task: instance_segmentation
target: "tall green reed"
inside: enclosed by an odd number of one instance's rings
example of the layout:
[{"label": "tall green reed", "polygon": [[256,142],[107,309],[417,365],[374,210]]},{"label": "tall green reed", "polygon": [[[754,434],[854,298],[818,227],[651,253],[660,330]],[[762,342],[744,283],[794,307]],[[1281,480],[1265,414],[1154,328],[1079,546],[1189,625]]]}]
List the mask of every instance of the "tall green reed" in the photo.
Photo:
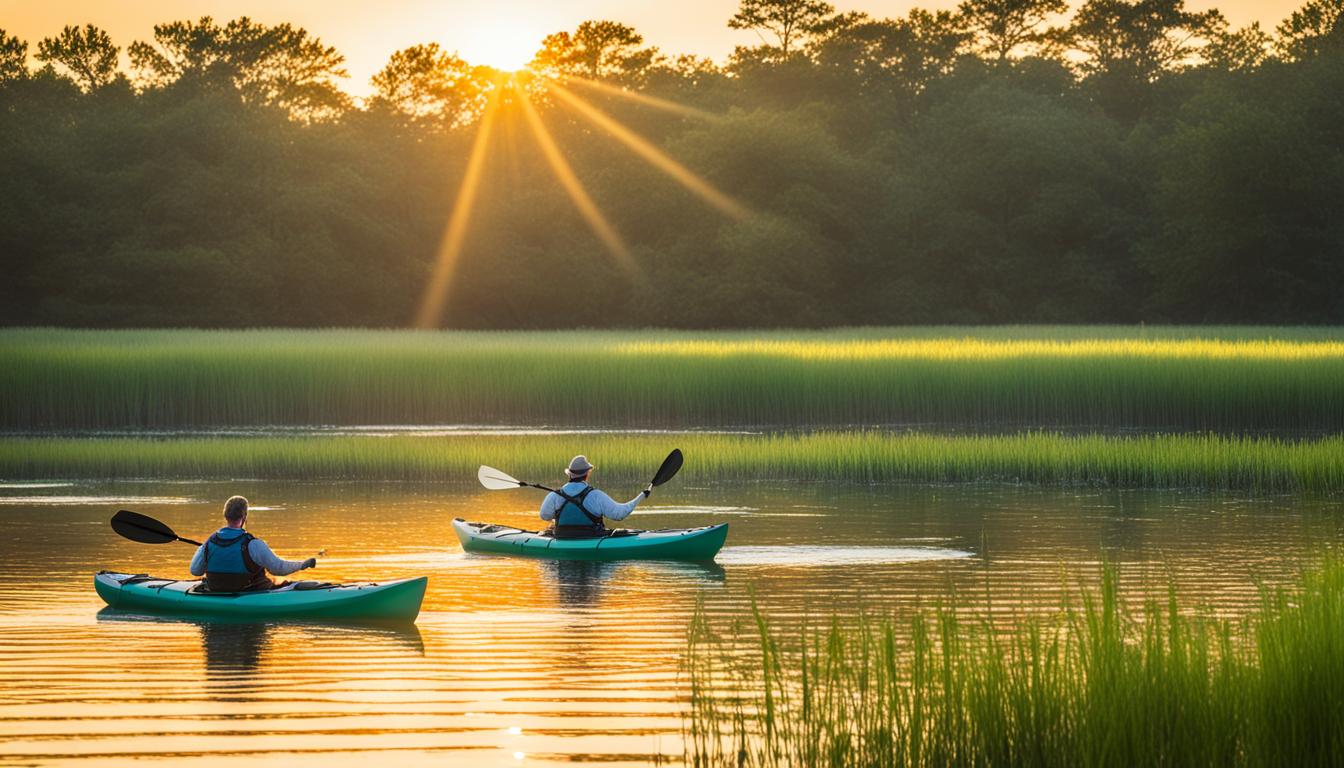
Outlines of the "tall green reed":
[{"label": "tall green reed", "polygon": [[1344,605],[1344,564],[1334,559],[1287,590],[1266,590],[1260,608],[1239,623],[1180,612],[1173,592],[1132,612],[1120,603],[1114,567],[1105,569],[1099,591],[1086,593],[1079,606],[1064,604],[1053,614],[1021,616],[1008,628],[982,620],[965,621],[952,609],[923,610],[903,622],[866,616],[809,631],[790,644],[757,610],[755,631],[744,635],[723,632],[701,611],[691,621],[686,666],[692,699],[685,723],[687,762],[696,766],[944,766],[1326,765],[1338,763],[1344,750],[1344,644],[1339,631]]},{"label": "tall green reed", "polygon": [[0,332],[0,430],[23,431],[271,425],[454,423],[635,427],[752,425],[794,427],[877,425],[1053,426],[1090,429],[1333,430],[1344,428],[1344,346],[1336,329],[1142,328],[1047,327],[1006,329],[948,328],[737,333],[593,332],[228,331],[93,331],[12,328]]},{"label": "tall green reed", "polygon": [[645,480],[672,447],[681,447],[687,456],[683,477],[691,482],[789,480],[853,483],[931,482],[936,483],[986,482],[1107,487],[1330,493],[1344,490],[1344,436],[1299,441],[1208,435],[1151,435],[1123,437],[1032,432],[1007,435],[966,436],[864,431],[753,435],[704,433],[658,434],[461,435],[442,437],[396,436],[219,437],[209,438],[0,438],[0,478],[349,479],[427,481],[473,481],[477,466],[487,464],[526,478],[554,477],[570,456],[582,452],[596,462],[603,477]]}]

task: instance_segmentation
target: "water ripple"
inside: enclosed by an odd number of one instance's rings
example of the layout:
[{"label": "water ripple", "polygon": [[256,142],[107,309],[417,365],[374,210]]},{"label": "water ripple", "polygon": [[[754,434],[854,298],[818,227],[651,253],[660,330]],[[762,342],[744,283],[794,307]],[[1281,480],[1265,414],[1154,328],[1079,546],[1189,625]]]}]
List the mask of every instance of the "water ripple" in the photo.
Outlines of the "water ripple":
[{"label": "water ripple", "polygon": [[802,567],[876,565],[965,558],[972,557],[972,553],[959,550],[932,547],[832,546],[787,545],[783,546],[737,546],[724,548],[716,561],[725,566],[798,566]]}]

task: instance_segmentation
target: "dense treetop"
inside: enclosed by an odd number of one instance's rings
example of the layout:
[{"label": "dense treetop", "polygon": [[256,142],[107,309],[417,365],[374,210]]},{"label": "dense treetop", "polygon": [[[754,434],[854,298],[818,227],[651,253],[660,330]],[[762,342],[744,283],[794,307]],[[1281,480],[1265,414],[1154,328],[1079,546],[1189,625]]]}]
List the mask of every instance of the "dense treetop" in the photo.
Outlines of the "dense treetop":
[{"label": "dense treetop", "polygon": [[[823,0],[744,0],[727,25],[756,32],[760,44],[738,49],[724,64],[658,51],[626,24],[596,19],[547,37],[528,72],[513,76],[473,65],[430,41],[394,53],[363,101],[343,91],[343,55],[300,27],[208,18],[157,25],[151,39],[120,44],[94,25],[72,26],[35,43],[0,33],[0,323],[111,326],[405,325],[414,320],[477,145],[479,180],[440,322],[449,327],[760,326],[967,322],[1344,322],[1344,0],[1310,0],[1275,29],[1232,28],[1218,11],[1192,12],[1179,0],[966,0],[956,12],[916,10],[896,20],[836,11]],[[571,169],[583,191],[559,182],[557,164]]]}]

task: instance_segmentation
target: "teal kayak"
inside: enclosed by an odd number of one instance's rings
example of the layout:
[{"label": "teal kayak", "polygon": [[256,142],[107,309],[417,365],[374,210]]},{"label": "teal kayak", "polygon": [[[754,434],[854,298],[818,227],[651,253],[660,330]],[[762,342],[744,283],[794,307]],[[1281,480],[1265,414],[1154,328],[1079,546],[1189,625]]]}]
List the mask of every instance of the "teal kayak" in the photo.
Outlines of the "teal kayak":
[{"label": "teal kayak", "polygon": [[466,552],[505,554],[559,560],[676,560],[706,562],[714,559],[726,540],[728,525],[724,524],[698,528],[642,531],[614,531],[605,537],[580,539],[557,539],[546,533],[490,524],[467,522],[459,518],[454,520],[453,527]]},{"label": "teal kayak", "polygon": [[220,618],[265,621],[290,620],[325,620],[411,622],[417,617],[426,590],[427,576],[378,583],[338,584],[298,582],[271,590],[236,593],[200,593],[195,590],[200,581],[182,581],[102,571],[95,575],[94,586],[99,595],[111,608]]}]

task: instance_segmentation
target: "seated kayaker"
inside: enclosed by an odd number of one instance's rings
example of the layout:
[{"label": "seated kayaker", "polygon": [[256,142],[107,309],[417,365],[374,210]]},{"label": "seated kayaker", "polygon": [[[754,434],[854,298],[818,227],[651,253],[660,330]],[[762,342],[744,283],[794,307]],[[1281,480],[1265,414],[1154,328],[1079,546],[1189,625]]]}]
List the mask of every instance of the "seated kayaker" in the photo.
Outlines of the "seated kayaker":
[{"label": "seated kayaker", "polygon": [[549,493],[541,504],[540,516],[543,521],[553,521],[551,532],[556,539],[592,538],[608,535],[603,520],[619,521],[628,517],[642,500],[650,495],[651,487],[647,488],[630,501],[620,505],[603,492],[592,487],[587,482],[594,467],[582,454],[573,458],[565,472],[569,481],[555,492]]},{"label": "seated kayaker", "polygon": [[266,573],[282,577],[317,565],[315,557],[300,561],[289,561],[278,558],[265,542],[244,530],[248,509],[248,500],[240,496],[233,496],[227,500],[224,509],[225,525],[212,535],[197,550],[190,564],[190,574],[202,577],[202,589],[213,592],[233,592],[270,589],[276,586]]}]

